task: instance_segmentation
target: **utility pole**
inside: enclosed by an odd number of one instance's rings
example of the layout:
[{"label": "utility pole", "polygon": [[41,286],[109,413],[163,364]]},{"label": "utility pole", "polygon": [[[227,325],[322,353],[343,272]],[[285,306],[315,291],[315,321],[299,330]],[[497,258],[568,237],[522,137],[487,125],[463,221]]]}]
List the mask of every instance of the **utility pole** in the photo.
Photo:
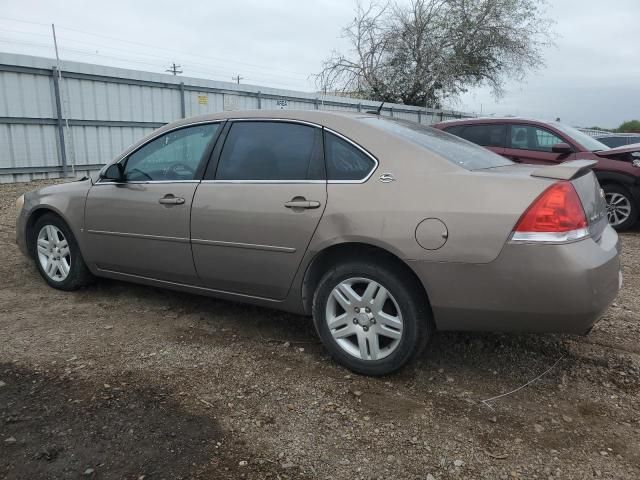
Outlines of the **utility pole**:
[{"label": "utility pole", "polygon": [[240,84],[240,80],[244,79],[244,77],[241,77],[239,74],[234,77],[232,77],[232,80],[235,80],[237,84]]},{"label": "utility pole", "polygon": [[[59,120],[64,121],[64,130],[71,141],[72,157],[72,170],[75,174],[75,154],[73,150],[73,141],[70,134],[69,123],[68,119],[64,113],[64,100],[62,97],[62,87],[61,89],[62,77],[55,25],[52,22],[52,30],[56,60],[56,66],[54,74],[58,78],[54,78],[57,104],[56,107],[59,113]],[[64,133],[60,127],[60,146],[62,158],[62,176],[67,178],[67,170],[66,147]]]},{"label": "utility pole", "polygon": [[178,74],[180,74],[184,72],[182,70],[178,70],[182,67],[179,65],[174,64],[176,63],[172,63],[170,67],[166,70],[164,71],[171,73],[175,76]]}]

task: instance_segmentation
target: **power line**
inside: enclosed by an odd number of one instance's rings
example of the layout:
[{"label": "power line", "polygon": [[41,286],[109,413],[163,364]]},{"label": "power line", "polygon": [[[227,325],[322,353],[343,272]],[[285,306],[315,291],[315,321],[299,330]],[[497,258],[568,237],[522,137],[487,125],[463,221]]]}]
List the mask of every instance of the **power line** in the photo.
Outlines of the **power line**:
[{"label": "power line", "polygon": [[239,74],[234,77],[232,77],[232,80],[235,80],[237,84],[240,84],[240,80],[244,79],[244,77],[241,77]]},{"label": "power line", "polygon": [[171,73],[175,76],[178,74],[184,73],[183,72],[183,71],[178,69],[182,67],[180,65],[176,65],[175,63],[176,62],[172,63],[170,67],[164,71]]},{"label": "power line", "polygon": [[[104,35],[64,26],[58,25],[58,30],[66,30],[96,37],[99,37],[113,41],[150,48],[156,50],[160,50],[165,53],[172,53],[184,56],[189,56],[210,61],[211,60],[222,61],[228,63],[234,63],[240,65],[250,66],[269,71],[277,70],[286,73],[307,77],[309,73],[306,73],[268,66],[239,61],[226,58],[195,55],[187,52],[159,47],[155,45],[147,44]],[[6,20],[49,27],[49,24],[11,18],[5,17],[0,17],[0,20]],[[62,39],[64,37],[58,37]]]}]

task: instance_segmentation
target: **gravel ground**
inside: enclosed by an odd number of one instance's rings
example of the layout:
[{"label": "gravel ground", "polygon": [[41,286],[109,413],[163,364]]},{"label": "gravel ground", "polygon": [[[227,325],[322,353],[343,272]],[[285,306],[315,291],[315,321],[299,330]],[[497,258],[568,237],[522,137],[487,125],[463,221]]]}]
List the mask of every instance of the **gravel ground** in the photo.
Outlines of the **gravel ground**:
[{"label": "gravel ground", "polygon": [[[268,310],[104,279],[88,289],[66,294],[47,287],[31,262],[21,256],[14,242],[15,198],[39,183],[0,185],[0,243],[4,252],[0,261],[0,477],[15,479],[63,478],[144,479],[204,478],[435,479],[589,478],[640,479],[640,297],[640,231],[623,234],[625,284],[622,293],[589,336],[467,334],[439,333],[418,362],[391,377],[376,379],[353,375],[333,362],[319,344],[309,319]],[[540,379],[512,394],[487,403],[481,401],[513,390],[549,369]]]}]

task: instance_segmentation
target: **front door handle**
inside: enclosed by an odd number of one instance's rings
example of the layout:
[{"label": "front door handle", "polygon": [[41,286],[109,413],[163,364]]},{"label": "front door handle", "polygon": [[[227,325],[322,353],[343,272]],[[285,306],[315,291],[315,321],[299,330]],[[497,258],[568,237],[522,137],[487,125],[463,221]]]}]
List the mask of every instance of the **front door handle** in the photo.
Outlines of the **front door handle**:
[{"label": "front door handle", "polygon": [[316,201],[309,201],[302,198],[297,198],[287,202],[283,205],[287,208],[298,209],[314,209],[320,207],[320,202]]},{"label": "front door handle", "polygon": [[181,205],[185,203],[185,199],[181,197],[176,197],[171,194],[169,194],[164,197],[159,199],[159,203],[161,204],[168,205]]}]

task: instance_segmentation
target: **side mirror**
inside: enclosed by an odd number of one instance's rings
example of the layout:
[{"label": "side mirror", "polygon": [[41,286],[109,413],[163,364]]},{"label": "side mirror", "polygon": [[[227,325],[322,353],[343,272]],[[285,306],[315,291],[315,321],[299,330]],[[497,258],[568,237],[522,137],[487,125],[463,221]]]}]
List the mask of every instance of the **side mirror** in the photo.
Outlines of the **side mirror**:
[{"label": "side mirror", "polygon": [[124,175],[124,168],[120,163],[116,163],[111,165],[105,170],[101,176],[102,179],[108,180],[116,182],[125,182]]},{"label": "side mirror", "polygon": [[568,154],[573,152],[572,148],[569,144],[565,143],[559,143],[552,146],[552,151],[553,153],[564,154]]}]

